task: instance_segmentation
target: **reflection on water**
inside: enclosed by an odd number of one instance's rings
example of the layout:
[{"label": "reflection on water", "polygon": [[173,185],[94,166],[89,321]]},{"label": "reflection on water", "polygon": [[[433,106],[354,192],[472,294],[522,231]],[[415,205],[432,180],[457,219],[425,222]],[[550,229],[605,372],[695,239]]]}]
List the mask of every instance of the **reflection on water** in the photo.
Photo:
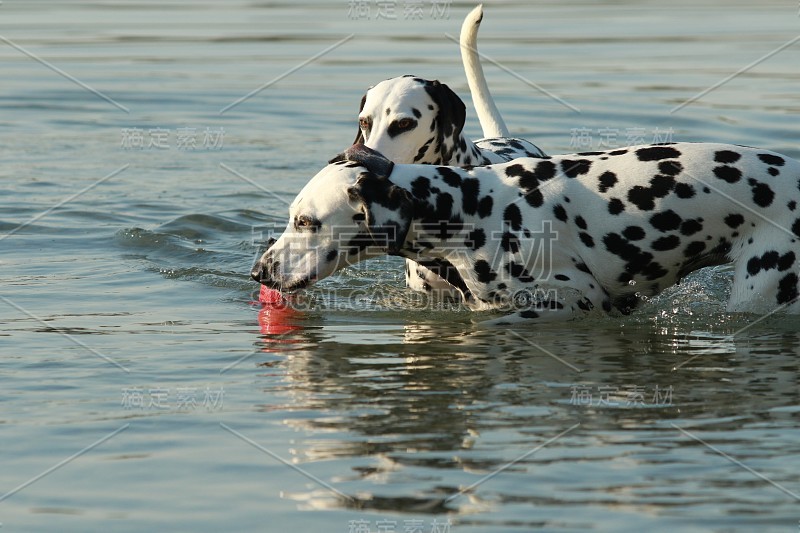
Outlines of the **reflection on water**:
[{"label": "reflection on water", "polygon": [[[472,326],[419,323],[379,327],[326,326],[278,337],[264,335],[258,346],[266,352],[282,351],[282,357],[261,364],[275,388],[264,389],[269,397],[278,396],[283,401],[259,406],[261,412],[283,412],[285,425],[308,437],[292,453],[299,465],[333,461],[343,465],[334,483],[348,498],[317,488],[290,496],[309,508],[321,509],[339,506],[410,513],[465,513],[462,523],[470,523],[472,513],[499,509],[506,505],[564,503],[590,505],[636,499],[636,509],[694,505],[705,491],[696,485],[696,471],[688,466],[703,454],[676,429],[726,431],[730,436],[717,436],[717,445],[749,447],[760,432],[758,426],[775,417],[789,421],[793,414],[780,414],[781,406],[799,402],[796,356],[800,339],[791,319],[776,317],[769,326],[755,326],[745,340],[732,335],[753,321],[748,317],[733,317],[717,332],[692,330],[679,323],[671,327],[648,320],[581,322],[518,335],[511,332],[479,330]],[[744,495],[730,507],[761,514],[771,513]],[[607,475],[607,468],[636,471],[637,482]],[[576,461],[582,465],[565,487],[562,478]],[[574,430],[554,441],[548,440],[577,424]],[[599,486],[592,474],[609,479]],[[469,488],[486,477],[485,485]]]}]

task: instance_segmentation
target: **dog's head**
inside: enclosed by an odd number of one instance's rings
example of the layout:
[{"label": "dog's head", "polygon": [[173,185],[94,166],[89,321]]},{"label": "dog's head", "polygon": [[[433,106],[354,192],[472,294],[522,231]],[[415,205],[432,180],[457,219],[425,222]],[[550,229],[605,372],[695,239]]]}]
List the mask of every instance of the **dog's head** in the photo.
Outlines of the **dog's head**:
[{"label": "dog's head", "polygon": [[359,144],[336,157],[305,186],[290,206],[289,222],[284,232],[259,259],[251,274],[255,280],[269,287],[287,291],[300,288],[329,276],[341,268],[371,257],[401,254],[411,226],[413,204],[410,192],[393,184],[389,178],[394,164],[378,153]]},{"label": "dog's head", "polygon": [[358,118],[359,124],[355,143],[361,143],[381,153],[394,162],[405,163],[447,164],[454,150],[458,146],[466,117],[466,109],[464,103],[448,86],[437,81],[424,80],[411,75],[386,80],[369,89],[362,99]]}]

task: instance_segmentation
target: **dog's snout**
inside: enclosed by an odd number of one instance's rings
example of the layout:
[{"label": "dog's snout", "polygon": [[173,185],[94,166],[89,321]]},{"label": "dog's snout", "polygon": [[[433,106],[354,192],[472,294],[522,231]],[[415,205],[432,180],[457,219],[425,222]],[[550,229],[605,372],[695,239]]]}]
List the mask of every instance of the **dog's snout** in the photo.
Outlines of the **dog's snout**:
[{"label": "dog's snout", "polygon": [[260,283],[268,276],[269,271],[267,267],[271,262],[271,259],[268,254],[264,254],[256,263],[253,267],[251,271],[251,278]]},{"label": "dog's snout", "polygon": [[267,253],[255,264],[251,271],[251,278],[262,284],[269,285],[273,283],[278,274],[279,261],[275,261],[271,255]]},{"label": "dog's snout", "polygon": [[260,283],[262,278],[263,270],[263,268],[260,261],[259,261],[252,269],[250,274],[252,279]]}]

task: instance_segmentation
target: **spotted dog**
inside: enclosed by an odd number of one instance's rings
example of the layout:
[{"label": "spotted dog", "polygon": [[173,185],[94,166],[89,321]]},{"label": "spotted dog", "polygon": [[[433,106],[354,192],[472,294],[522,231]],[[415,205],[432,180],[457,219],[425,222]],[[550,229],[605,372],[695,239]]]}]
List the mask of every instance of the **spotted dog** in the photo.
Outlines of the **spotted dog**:
[{"label": "spotted dog", "polygon": [[[466,114],[464,102],[445,84],[412,76],[404,76],[383,81],[369,90],[362,100],[359,116],[359,131],[354,144],[362,143],[384,155],[393,162],[469,166],[509,161],[518,157],[544,157],[544,153],[534,145],[522,139],[508,137],[483,139],[474,143],[465,138],[462,131],[465,123]],[[424,266],[409,260],[406,263],[406,280],[409,287],[416,290],[429,291],[434,290],[442,296],[453,297],[454,293],[451,286]]]},{"label": "spotted dog", "polygon": [[[462,131],[465,124],[466,110],[464,103],[448,86],[436,80],[427,80],[409,75],[386,80],[369,89],[362,99],[358,119],[359,125],[354,144],[360,143],[381,153],[395,163],[413,163],[464,166],[484,165],[508,161],[520,157],[545,157],[544,152],[527,140],[511,137],[489,91],[476,49],[477,33],[483,14],[479,5],[466,17],[462,27],[460,41],[463,61],[473,101],[485,138],[474,142],[464,136]],[[454,298],[455,292],[450,285],[423,266],[408,260],[406,264],[406,282],[410,288],[423,291],[435,291],[442,296]]]},{"label": "spotted dog", "polygon": [[497,322],[565,320],[596,310],[630,313],[639,301],[636,293],[651,297],[700,267],[733,262],[735,274],[728,310],[732,312],[763,312],[783,306],[797,314],[800,221],[800,162],[771,151],[724,144],[698,143],[665,143],[605,151],[516,160],[506,163],[468,169],[448,166],[396,165],[364,146],[353,146],[312,178],[290,206],[290,222],[284,234],[261,257],[251,275],[263,285],[289,291],[329,276],[343,267],[374,256],[389,254],[415,259],[442,276],[462,293],[465,304],[474,309],[514,310]]},{"label": "spotted dog", "polygon": [[545,155],[538,147],[523,139],[504,137],[485,139],[475,142],[468,140],[463,134],[466,116],[466,108],[463,101],[446,85],[436,80],[427,80],[410,75],[385,80],[370,88],[362,98],[358,118],[359,125],[354,144],[362,143],[396,162],[466,166],[483,165],[507,161],[519,157],[541,157]]}]

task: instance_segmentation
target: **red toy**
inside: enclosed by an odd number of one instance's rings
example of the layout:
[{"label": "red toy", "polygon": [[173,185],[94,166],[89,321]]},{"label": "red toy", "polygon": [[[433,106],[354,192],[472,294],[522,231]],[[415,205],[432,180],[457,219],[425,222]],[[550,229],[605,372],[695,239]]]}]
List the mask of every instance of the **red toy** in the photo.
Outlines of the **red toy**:
[{"label": "red toy", "polygon": [[[258,320],[261,333],[266,335],[279,336],[301,328],[295,324],[293,319],[296,319],[297,312],[289,306],[279,291],[268,288],[262,285],[260,289],[259,298],[259,303],[263,306],[258,314]],[[269,342],[297,342],[295,341],[280,341],[273,338]],[[274,351],[274,348],[265,348],[264,351]]]},{"label": "red toy", "polygon": [[266,305],[272,305],[281,304],[285,303],[285,302],[281,294],[278,290],[271,289],[261,284],[260,289],[259,298],[259,302]]}]

